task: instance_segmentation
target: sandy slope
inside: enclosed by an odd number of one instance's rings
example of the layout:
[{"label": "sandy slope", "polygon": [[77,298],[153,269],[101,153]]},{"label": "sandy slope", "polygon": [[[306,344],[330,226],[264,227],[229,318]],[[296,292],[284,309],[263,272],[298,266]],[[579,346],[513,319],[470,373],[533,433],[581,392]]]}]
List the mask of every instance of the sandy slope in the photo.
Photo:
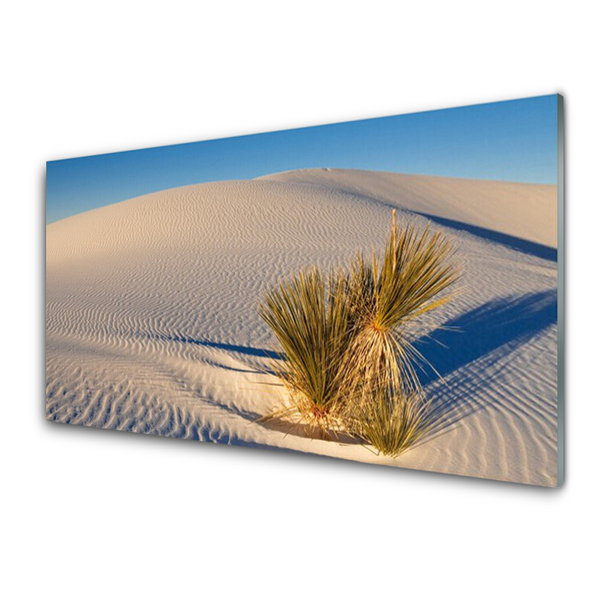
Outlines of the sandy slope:
[{"label": "sandy slope", "polygon": [[[557,333],[556,328],[556,187],[354,171],[316,169],[278,174],[256,180],[211,183],[163,191],[74,216],[47,226],[47,418],[61,422],[255,446],[275,446],[369,462],[546,485],[556,484]],[[436,405],[444,410],[444,425],[422,444],[395,460],[380,457],[360,445],[309,439],[300,431],[285,432],[255,423],[256,417],[278,407],[285,393],[274,377],[260,373],[268,364],[273,338],[256,314],[256,306],[265,288],[280,276],[310,264],[342,264],[359,249],[380,248],[390,224],[390,206],[398,207],[401,220],[431,221],[456,239],[465,265],[462,295],[415,330],[418,347],[444,376],[445,384],[426,372],[422,376]],[[449,331],[436,329],[441,323],[457,327]]]},{"label": "sandy slope", "polygon": [[379,172],[368,172],[356,170],[308,169],[268,175],[263,180],[308,183],[367,197],[380,202],[430,216],[452,220],[457,223],[477,226],[557,248],[557,210],[556,187],[549,185],[535,185],[493,181],[461,179]]}]

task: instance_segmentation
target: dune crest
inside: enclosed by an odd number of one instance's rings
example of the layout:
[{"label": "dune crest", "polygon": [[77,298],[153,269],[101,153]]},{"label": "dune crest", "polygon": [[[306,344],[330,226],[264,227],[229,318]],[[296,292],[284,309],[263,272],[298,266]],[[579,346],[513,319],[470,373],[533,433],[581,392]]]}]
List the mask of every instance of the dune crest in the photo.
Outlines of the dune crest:
[{"label": "dune crest", "polygon": [[557,244],[557,189],[555,185],[513,183],[509,182],[416,175],[370,171],[333,169],[306,169],[269,175],[259,179],[292,183],[305,183],[361,195],[397,207],[462,224],[484,228],[555,248]]}]

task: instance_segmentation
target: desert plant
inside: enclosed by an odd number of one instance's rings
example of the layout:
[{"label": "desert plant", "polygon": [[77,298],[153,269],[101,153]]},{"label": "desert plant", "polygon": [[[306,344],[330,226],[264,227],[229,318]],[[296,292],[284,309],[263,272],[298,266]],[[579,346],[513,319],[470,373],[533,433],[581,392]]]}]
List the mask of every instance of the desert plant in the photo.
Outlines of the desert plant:
[{"label": "desert plant", "polygon": [[348,301],[348,278],[342,271],[335,271],[325,275],[321,269],[314,268],[302,272],[288,280],[283,280],[268,292],[264,301],[259,308],[259,313],[272,330],[283,351],[284,359],[277,367],[277,372],[288,388],[295,408],[302,417],[323,427],[333,426],[343,400],[344,372],[342,362],[345,358],[354,333],[353,305]]},{"label": "desert plant", "polygon": [[360,254],[350,269],[350,294],[356,319],[355,334],[348,350],[349,360],[344,361],[344,379],[350,389],[346,417],[347,428],[385,454],[395,456],[408,448],[424,436],[431,424],[431,416],[414,365],[423,358],[410,342],[409,327],[415,318],[444,304],[452,297],[446,292],[459,276],[457,265],[452,259],[454,248],[440,233],[431,233],[428,228],[421,232],[411,225],[402,230],[398,227],[394,210],[392,227],[382,258],[374,256],[370,264]]},{"label": "desert plant", "polygon": [[359,322],[350,352],[354,360],[347,363],[350,369],[362,372],[362,377],[385,387],[385,382],[406,393],[419,389],[419,381],[413,365],[420,358],[420,354],[411,344],[407,331],[415,318],[446,303],[452,297],[445,291],[457,280],[459,273],[456,262],[452,260],[455,248],[438,232],[433,233],[427,228],[420,233],[412,224],[401,231],[396,222],[396,215],[394,210],[392,230],[387,240],[382,259],[374,255],[370,265],[360,254],[351,267],[350,284],[353,307]]},{"label": "desert plant", "polygon": [[345,419],[347,430],[383,454],[394,458],[423,439],[432,426],[428,404],[422,391],[414,391],[407,393],[400,390],[371,389],[366,391],[364,396],[354,403],[350,403]]},{"label": "desert plant", "polygon": [[302,418],[315,422],[322,428],[341,428],[365,441],[384,454],[396,456],[421,439],[430,427],[429,411],[414,365],[421,357],[410,342],[409,327],[415,318],[442,305],[450,299],[448,288],[458,279],[459,271],[453,258],[454,248],[442,235],[429,230],[419,231],[412,225],[400,230],[393,211],[392,233],[388,236],[382,258],[375,255],[369,263],[360,253],[347,271],[339,270],[325,275],[317,268],[302,272],[269,291],[258,312],[273,331],[283,351],[285,360],[278,365],[278,373],[290,391],[292,407]]}]

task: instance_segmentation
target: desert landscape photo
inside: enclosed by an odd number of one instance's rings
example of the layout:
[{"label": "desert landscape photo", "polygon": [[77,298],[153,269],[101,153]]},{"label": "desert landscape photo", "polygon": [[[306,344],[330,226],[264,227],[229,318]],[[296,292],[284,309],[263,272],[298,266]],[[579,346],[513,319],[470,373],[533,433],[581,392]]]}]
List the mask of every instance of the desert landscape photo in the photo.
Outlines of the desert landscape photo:
[{"label": "desert landscape photo", "polygon": [[556,165],[556,95],[533,99],[240,138],[48,163],[46,246],[46,416],[54,422],[258,448],[276,448],[371,463],[544,486],[558,486],[558,223]]}]

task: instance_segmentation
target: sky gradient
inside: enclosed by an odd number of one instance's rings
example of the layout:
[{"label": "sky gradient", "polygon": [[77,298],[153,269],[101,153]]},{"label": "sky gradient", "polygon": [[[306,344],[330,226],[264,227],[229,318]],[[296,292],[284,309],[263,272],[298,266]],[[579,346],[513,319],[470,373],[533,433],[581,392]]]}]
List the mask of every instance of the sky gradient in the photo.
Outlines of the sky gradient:
[{"label": "sky gradient", "polygon": [[155,191],[203,182],[236,179],[247,179],[293,169],[323,167],[371,170],[532,183],[557,184],[557,95],[539,97],[290,130],[48,162],[46,168],[46,222],[50,223],[72,215]]}]

